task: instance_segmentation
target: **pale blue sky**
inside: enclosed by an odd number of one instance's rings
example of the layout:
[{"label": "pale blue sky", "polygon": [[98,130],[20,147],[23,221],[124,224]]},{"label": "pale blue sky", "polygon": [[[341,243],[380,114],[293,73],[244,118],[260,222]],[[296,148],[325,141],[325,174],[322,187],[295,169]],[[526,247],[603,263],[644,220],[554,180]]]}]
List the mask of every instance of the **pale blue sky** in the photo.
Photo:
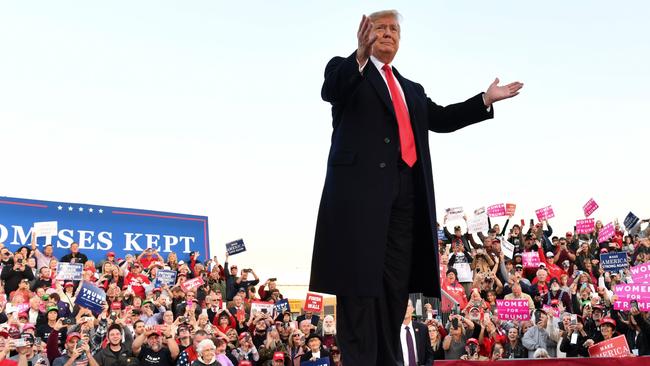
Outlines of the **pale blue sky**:
[{"label": "pale blue sky", "polygon": [[497,75],[505,82],[520,80],[526,84],[519,97],[496,105],[496,119],[449,135],[430,134],[438,210],[461,205],[469,209],[506,201],[518,203],[516,219],[533,217],[533,210],[552,203],[558,217],[550,223],[562,231],[571,228],[584,203],[593,196],[601,207],[594,216],[607,221],[633,210],[640,216],[650,216],[647,194],[637,191],[650,177],[646,166],[650,72],[649,3],[642,1],[549,1],[538,3],[515,1],[482,2],[468,1],[371,2],[255,1],[3,1],[0,5],[0,111],[4,173],[0,195],[88,203],[209,215],[212,246],[221,254],[225,242],[243,237],[250,249],[234,261],[257,268],[262,277],[277,276],[284,283],[307,283],[316,214],[324,177],[331,127],[329,106],[319,99],[324,66],[332,56],[350,54],[356,47],[356,31],[361,14],[396,6],[403,15],[401,47],[394,64],[403,75],[423,84],[429,96],[440,105],[462,100],[484,90]]}]

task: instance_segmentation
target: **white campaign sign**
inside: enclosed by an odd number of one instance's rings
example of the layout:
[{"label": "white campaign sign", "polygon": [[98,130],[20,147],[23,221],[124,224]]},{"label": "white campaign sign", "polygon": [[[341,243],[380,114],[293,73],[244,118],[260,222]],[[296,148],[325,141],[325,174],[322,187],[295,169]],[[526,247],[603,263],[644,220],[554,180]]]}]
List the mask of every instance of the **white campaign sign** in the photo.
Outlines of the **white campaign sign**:
[{"label": "white campaign sign", "polygon": [[501,237],[500,239],[501,249],[505,257],[512,259],[513,258],[514,248],[514,244],[513,244],[508,241],[504,239],[506,238]]},{"label": "white campaign sign", "polygon": [[474,234],[480,232],[487,232],[489,227],[488,222],[488,216],[485,214],[481,214],[483,215],[475,216],[469,219],[467,223],[468,227],[468,233]]},{"label": "white campaign sign", "polygon": [[48,221],[46,222],[35,222],[33,226],[33,231],[36,237],[49,237],[58,235],[58,221]]},{"label": "white campaign sign", "polygon": [[469,263],[456,263],[452,266],[457,270],[458,274],[458,281],[462,283],[471,282],[473,282],[473,272],[471,268]]},{"label": "white campaign sign", "polygon": [[447,219],[451,221],[452,220],[462,220],[464,215],[464,212],[463,207],[455,207],[451,208],[447,208],[446,211]]}]

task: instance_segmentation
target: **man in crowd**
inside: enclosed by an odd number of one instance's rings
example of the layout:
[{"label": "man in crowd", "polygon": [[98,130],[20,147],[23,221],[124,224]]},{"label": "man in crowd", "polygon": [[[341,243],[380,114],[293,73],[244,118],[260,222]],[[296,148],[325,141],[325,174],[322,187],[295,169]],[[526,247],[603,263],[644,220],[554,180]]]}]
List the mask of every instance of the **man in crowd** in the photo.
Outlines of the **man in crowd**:
[{"label": "man in crowd", "polygon": [[[135,338],[132,348],[133,354],[138,358],[141,366],[173,366],[179,353],[179,348],[171,333],[171,328],[165,324],[157,327],[148,327],[143,334]],[[163,335],[167,346],[165,347],[162,340]]]},{"label": "man in crowd", "polygon": [[20,283],[24,278],[29,282],[34,280],[34,275],[30,268],[27,268],[25,259],[21,253],[16,253],[13,258],[13,264],[4,266],[0,275],[0,279],[4,280],[4,288],[5,294],[10,294],[18,289]]},{"label": "man in crowd", "polygon": [[69,253],[65,255],[61,258],[60,262],[75,263],[79,263],[84,264],[88,260],[87,256],[79,251],[79,244],[75,242],[73,242],[70,246],[70,253]]},{"label": "man in crowd", "polygon": [[[108,329],[107,336],[108,340],[108,344],[96,353],[94,357],[99,366],[137,366],[138,364],[137,360],[133,354],[131,348],[123,347],[123,332],[129,332],[128,328],[124,329],[118,324],[112,324]],[[131,345],[131,342],[126,343]]]}]

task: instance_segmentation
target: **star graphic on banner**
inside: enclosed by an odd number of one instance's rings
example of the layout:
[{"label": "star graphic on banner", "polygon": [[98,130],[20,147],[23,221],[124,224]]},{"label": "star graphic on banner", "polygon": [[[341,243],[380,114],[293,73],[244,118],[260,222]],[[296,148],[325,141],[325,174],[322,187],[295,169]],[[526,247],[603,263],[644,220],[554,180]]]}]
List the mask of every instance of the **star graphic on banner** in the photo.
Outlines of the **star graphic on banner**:
[{"label": "star graphic on banner", "polygon": [[83,208],[81,207],[80,206],[78,210],[80,211],[78,212],[83,212]]},{"label": "star graphic on banner", "polygon": [[98,210],[100,214],[103,213],[103,209],[100,209]]},{"label": "star graphic on banner", "polygon": [[71,207],[70,205],[68,208],[69,211],[72,211],[73,209],[72,205]]},{"label": "star graphic on banner", "polygon": [[60,211],[61,211],[63,207],[60,205],[58,207],[59,212]]},{"label": "star graphic on banner", "polygon": [[93,212],[93,208],[89,208],[88,210],[91,214]]}]

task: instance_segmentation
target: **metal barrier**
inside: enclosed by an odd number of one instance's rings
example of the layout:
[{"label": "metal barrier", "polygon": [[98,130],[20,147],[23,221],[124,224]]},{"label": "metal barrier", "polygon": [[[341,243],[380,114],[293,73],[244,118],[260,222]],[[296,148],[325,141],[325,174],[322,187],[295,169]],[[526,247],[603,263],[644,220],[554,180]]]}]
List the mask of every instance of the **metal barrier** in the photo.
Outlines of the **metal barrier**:
[{"label": "metal barrier", "polygon": [[[426,316],[424,308],[424,305],[428,303],[432,305],[432,308],[438,310],[438,318],[443,325],[447,324],[449,318],[450,312],[442,312],[442,303],[441,299],[430,297],[426,297],[421,294],[423,293],[413,293],[409,295],[409,296],[415,308],[415,312],[417,316],[421,319],[426,320]],[[450,301],[453,305],[459,305],[459,303],[449,294],[445,291],[441,289],[441,293],[443,297]]]}]

